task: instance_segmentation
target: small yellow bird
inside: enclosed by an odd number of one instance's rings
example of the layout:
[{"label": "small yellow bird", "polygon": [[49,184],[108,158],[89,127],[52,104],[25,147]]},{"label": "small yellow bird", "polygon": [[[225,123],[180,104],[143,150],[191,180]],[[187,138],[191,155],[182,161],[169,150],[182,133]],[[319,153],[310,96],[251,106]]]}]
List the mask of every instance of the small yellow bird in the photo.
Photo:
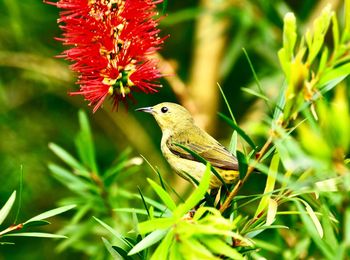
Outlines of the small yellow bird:
[{"label": "small yellow bird", "polygon": [[[185,150],[178,146],[179,144],[188,148],[199,155],[210,163],[221,176],[225,183],[230,184],[238,181],[239,176],[237,159],[227,149],[211,136],[195,124],[193,119],[189,112],[183,107],[174,103],[165,102],[151,107],[147,107],[136,109],[136,111],[151,113],[156,120],[162,131],[161,149],[163,154],[175,172],[188,181],[193,182],[188,176],[189,175],[199,182],[206,168],[206,166]],[[210,182],[210,189],[222,187],[222,183],[213,173]]]}]

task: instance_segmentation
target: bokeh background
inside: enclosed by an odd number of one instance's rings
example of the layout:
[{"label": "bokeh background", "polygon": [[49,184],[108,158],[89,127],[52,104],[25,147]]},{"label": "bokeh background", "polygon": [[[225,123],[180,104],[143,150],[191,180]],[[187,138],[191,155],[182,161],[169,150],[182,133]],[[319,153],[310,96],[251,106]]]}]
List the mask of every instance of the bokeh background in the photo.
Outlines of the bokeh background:
[{"label": "bokeh background", "polygon": [[[57,206],[60,200],[70,195],[70,191],[53,177],[47,166],[49,162],[62,163],[49,149],[47,144],[54,142],[76,156],[74,139],[79,131],[78,110],[85,110],[89,118],[96,149],[96,156],[100,169],[107,169],[125,149],[130,149],[129,158],[143,156],[165,176],[169,183],[181,194],[186,194],[192,188],[173,174],[161,155],[159,147],[161,133],[153,118],[149,115],[135,112],[135,108],[152,105],[165,101],[177,102],[187,107],[194,115],[198,124],[206,129],[225,145],[229,145],[232,129],[217,117],[217,111],[229,114],[217,84],[221,85],[239,125],[259,144],[266,111],[262,101],[241,88],[257,89],[253,73],[243,49],[247,52],[262,86],[272,99],[283,83],[283,76],[278,62],[277,53],[282,41],[283,16],[290,11],[296,14],[300,31],[307,27],[325,4],[331,2],[334,9],[340,8],[340,1],[319,1],[315,0],[295,1],[234,0],[168,1],[165,14],[160,23],[161,35],[170,35],[160,53],[160,67],[168,76],[162,80],[163,87],[155,94],[134,93],[136,103],[129,103],[128,110],[121,106],[115,112],[107,105],[93,114],[81,96],[70,96],[66,93],[76,89],[75,77],[69,69],[68,62],[55,58],[64,48],[53,38],[61,36],[57,23],[58,9],[39,0],[16,1],[12,0],[0,0],[0,204],[4,203],[13,191],[19,187],[19,178],[22,165],[24,177],[20,221]],[[0,259],[54,259],[89,259],[89,253],[69,247],[57,252],[59,241],[39,238],[14,238],[16,245],[0,247]],[[156,175],[145,162],[130,174],[117,180],[117,186],[137,193],[137,186],[147,193],[146,177],[157,179]],[[51,220],[53,224],[42,230],[55,233],[61,229],[73,214],[68,212]],[[256,192],[264,188],[259,185],[265,176],[257,176],[249,182],[243,193]],[[102,243],[99,237],[91,233],[91,243]],[[163,12],[161,4],[158,11]],[[127,226],[119,229],[127,230]]]}]

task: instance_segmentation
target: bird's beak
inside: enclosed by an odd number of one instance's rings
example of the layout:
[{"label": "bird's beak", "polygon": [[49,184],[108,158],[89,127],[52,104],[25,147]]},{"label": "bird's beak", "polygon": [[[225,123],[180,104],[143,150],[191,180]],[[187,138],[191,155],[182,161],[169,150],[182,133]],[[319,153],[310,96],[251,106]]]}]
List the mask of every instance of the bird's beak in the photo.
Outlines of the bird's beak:
[{"label": "bird's beak", "polygon": [[134,111],[139,111],[149,113],[153,113],[153,111],[152,107],[142,107],[144,108],[139,108]]}]

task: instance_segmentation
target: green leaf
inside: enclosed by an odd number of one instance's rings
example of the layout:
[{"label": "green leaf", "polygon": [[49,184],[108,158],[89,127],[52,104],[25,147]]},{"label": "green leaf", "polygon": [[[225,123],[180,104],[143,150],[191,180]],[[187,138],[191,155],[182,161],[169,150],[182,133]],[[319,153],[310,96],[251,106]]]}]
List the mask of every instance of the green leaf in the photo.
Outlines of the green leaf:
[{"label": "green leaf", "polygon": [[168,232],[164,239],[162,241],[153,254],[151,258],[151,260],[158,260],[165,259],[169,259],[169,253],[171,245],[174,239],[174,235],[173,232]]},{"label": "green leaf", "polygon": [[338,251],[339,245],[330,217],[329,217],[331,214],[330,210],[328,209],[326,205],[322,205],[321,212],[322,213],[321,217],[322,225],[324,229],[324,240],[329,246],[333,247],[335,251]]},{"label": "green leaf", "polygon": [[[160,203],[157,201],[149,198],[145,196],[144,197],[145,201],[152,206],[160,211],[165,212],[163,213],[168,213],[170,212],[168,208],[161,203]],[[132,199],[141,199],[141,197],[139,194],[131,193],[127,191],[123,190],[119,190],[118,192],[120,192],[117,194],[125,198]]]},{"label": "green leaf", "polygon": [[276,200],[269,198],[267,211],[266,220],[266,225],[270,225],[275,221],[275,217],[277,213],[278,203],[277,204]]},{"label": "green leaf", "polygon": [[168,0],[163,0],[162,9],[162,13],[161,14],[162,16],[166,14],[168,4]]},{"label": "green leaf", "polygon": [[[18,205],[15,218],[13,222],[13,223],[17,223],[18,216],[19,216],[22,204],[22,198],[23,182],[23,165],[21,165],[20,168],[19,186],[19,192],[18,201]],[[1,222],[0,224],[1,226]]]},{"label": "green leaf", "polygon": [[244,260],[245,258],[235,249],[227,244],[221,239],[217,237],[203,237],[199,239],[202,242],[213,252],[217,254],[223,255],[230,258],[231,259]]},{"label": "green leaf", "polygon": [[[332,248],[327,245],[321,238],[315,226],[314,222],[301,204],[298,200],[294,200],[299,212],[301,213],[300,215],[303,222],[306,230],[315,243],[316,245],[328,259],[333,259],[333,257],[335,253],[332,249]],[[305,206],[304,202],[303,203]]]},{"label": "green leaf", "polygon": [[306,34],[306,38],[309,50],[309,54],[307,60],[307,64],[312,64],[313,61],[316,57],[322,47],[324,43],[324,38],[328,30],[332,16],[334,15],[333,11],[331,11],[331,7],[329,3],[322,11],[321,15],[316,18],[313,23],[313,34],[312,36],[309,30]]},{"label": "green leaf", "polygon": [[113,165],[107,169],[105,171],[103,174],[103,180],[112,179],[117,175],[122,172],[122,171],[126,166],[130,166],[129,161],[129,157],[132,151],[132,149],[130,148],[128,148],[124,150],[118,156],[114,165]]},{"label": "green leaf", "polygon": [[124,259],[112,246],[109,242],[108,240],[107,240],[103,237],[101,237],[102,240],[107,250],[111,255],[113,258],[114,259]]},{"label": "green leaf", "polygon": [[200,184],[185,202],[184,204],[180,204],[174,212],[174,216],[175,215],[179,218],[180,218],[190,210],[197,205],[204,196],[209,187],[211,174],[211,168],[210,163],[207,163],[206,169],[201,180]]},{"label": "green leaf", "polygon": [[208,248],[197,240],[198,239],[185,239],[181,241],[181,245],[180,249],[183,255],[185,255],[185,259],[193,260],[198,259],[206,259],[215,260],[218,258],[215,258]]},{"label": "green leaf", "polygon": [[183,254],[181,253],[179,243],[178,244],[175,240],[172,244],[170,249],[168,250],[170,251],[169,254],[169,260],[183,260],[184,258]]},{"label": "green leaf", "polygon": [[113,250],[121,256],[117,258],[113,258],[116,259],[131,260],[134,258],[129,256],[128,257],[128,252],[122,248],[117,246],[112,246]]},{"label": "green leaf", "polygon": [[266,95],[259,93],[256,91],[252,89],[243,87],[240,89],[243,90],[245,92],[254,96],[262,99],[266,101],[269,101],[268,97]]},{"label": "green leaf", "polygon": [[235,156],[237,156],[237,146],[238,136],[237,131],[234,130],[231,137],[229,146],[228,150]]},{"label": "green leaf", "polygon": [[24,224],[26,224],[30,222],[43,220],[62,213],[70,210],[76,207],[76,205],[66,205],[68,206],[64,206],[47,211],[32,218],[26,221]]},{"label": "green leaf", "polygon": [[13,192],[7,201],[1,209],[0,212],[0,225],[2,224],[8,215],[14,204],[16,197],[16,191],[13,191]]},{"label": "green leaf", "polygon": [[219,116],[235,130],[236,130],[239,135],[250,145],[253,150],[256,150],[257,147],[247,134],[236,124],[226,116],[224,114],[220,113],[219,112]]},{"label": "green leaf", "polygon": [[162,239],[168,232],[168,230],[160,230],[158,229],[148,235],[131,249],[128,255],[133,255],[146,249],[153,245]]},{"label": "green leaf", "polygon": [[[350,207],[348,207],[345,212],[344,217],[344,241],[345,243],[349,248],[350,244]],[[350,6],[350,1],[349,4]],[[350,21],[349,22],[350,24]]]},{"label": "green leaf", "polygon": [[77,160],[70,154],[62,148],[59,146],[53,143],[49,143],[49,147],[52,152],[68,165],[74,169],[77,169],[83,176],[87,176],[87,171],[84,167],[84,166],[80,164],[78,160]]},{"label": "green leaf", "polygon": [[248,164],[246,156],[241,152],[239,151],[237,151],[237,158],[239,165],[239,171],[240,179],[243,180],[247,172],[248,168]]},{"label": "green leaf", "polygon": [[[196,160],[206,165],[209,162],[206,160],[198,154],[187,147],[183,145],[174,143],[176,144],[175,145],[180,147],[186,151],[187,152],[191,154],[195,159]],[[228,186],[227,185],[221,176],[214,167],[211,167],[211,171],[220,181],[224,187],[228,190]],[[189,178],[193,180],[193,179],[195,180],[194,183],[197,184],[195,178],[193,178],[190,174],[186,173]]]},{"label": "green leaf", "polygon": [[119,233],[107,224],[101,220],[94,216],[92,217],[101,225],[111,233],[114,237],[118,239],[122,242],[127,246],[130,247],[132,247],[132,244]]},{"label": "green leaf", "polygon": [[339,32],[339,27],[337,19],[337,17],[338,16],[334,15],[332,17],[332,26],[333,42],[334,45],[333,46],[334,50],[338,50],[339,48],[339,39],[340,41]]},{"label": "green leaf", "polygon": [[54,234],[49,233],[33,232],[24,232],[22,233],[11,233],[3,235],[5,237],[13,236],[20,237],[33,237],[50,238],[67,238],[66,236]]},{"label": "green leaf", "polygon": [[[245,48],[242,49],[249,64],[249,66],[253,74],[255,82],[260,93],[259,94],[260,97],[266,97],[266,95],[263,90],[261,84],[253,66],[253,65]],[[268,102],[268,98],[263,98],[264,102],[265,101],[266,106],[270,111],[270,107]]]},{"label": "green leaf", "polygon": [[23,226],[26,227],[41,226],[51,224],[50,222],[43,220],[39,220],[37,221],[33,221],[25,223],[23,223]]},{"label": "green leaf", "polygon": [[264,196],[262,197],[258,207],[255,213],[255,218],[259,216],[267,207],[272,193],[274,189],[277,174],[279,165],[279,154],[275,153],[271,161],[271,162],[265,187],[264,192]]},{"label": "green leaf", "polygon": [[151,216],[146,202],[140,188],[138,187],[137,187],[142,200],[144,206],[146,210],[148,217],[150,218],[153,216]]},{"label": "green leaf", "polygon": [[280,252],[285,250],[285,249],[280,247],[280,246],[274,244],[269,241],[259,240],[261,239],[254,238],[254,244],[259,248],[272,252],[276,254],[280,254],[283,252]]},{"label": "green leaf", "polygon": [[318,74],[322,74],[324,70],[325,68],[326,70],[326,67],[328,59],[328,49],[329,48],[325,47],[322,52],[322,53],[319,64],[318,70]]},{"label": "green leaf", "polygon": [[161,174],[158,169],[156,169],[156,173],[158,176],[161,186],[163,190],[167,191],[165,184],[163,180],[163,176],[162,178]]},{"label": "green leaf", "polygon": [[253,238],[262,232],[269,229],[290,229],[286,226],[280,225],[260,225],[262,226],[258,226],[249,230],[247,234],[244,236],[247,238]]},{"label": "green leaf", "polygon": [[53,164],[49,164],[48,167],[51,172],[52,172],[54,177],[59,181],[70,189],[75,192],[82,191],[93,190],[94,186],[89,183],[82,178],[80,178],[69,171],[65,169],[60,166]]},{"label": "green leaf", "polygon": [[261,93],[263,93],[261,85],[259,80],[252,63],[247,52],[245,48],[242,48],[242,49],[249,64],[249,65],[254,77],[254,79],[258,88]]},{"label": "green leaf", "polygon": [[176,206],[175,202],[172,199],[168,193],[159,185],[152,180],[151,179],[147,179],[150,184],[151,185],[153,189],[164,203],[171,211],[175,210]]},{"label": "green leaf", "polygon": [[[113,211],[120,212],[130,213],[134,213],[142,215],[144,215],[148,216],[149,214],[145,209],[129,208],[115,208],[117,209],[113,209]],[[155,217],[159,217],[164,216],[164,212],[154,211],[153,212],[153,216]]]},{"label": "green leaf", "polygon": [[350,38],[350,2],[349,0],[345,0],[344,17],[345,24],[344,33],[342,41],[345,42],[349,40]]},{"label": "green leaf", "polygon": [[339,78],[343,79],[349,75],[350,73],[350,63],[347,63],[345,64],[335,68],[331,68],[324,73],[320,79],[319,84],[321,86],[323,86],[327,84],[331,81]]},{"label": "green leaf", "polygon": [[175,224],[176,219],[170,218],[155,218],[157,219],[152,219],[138,224],[139,233],[144,234],[152,232],[157,229],[157,230],[162,229],[167,229],[173,225]]},{"label": "green leaf", "polygon": [[278,121],[284,109],[285,105],[285,97],[286,97],[285,93],[287,89],[288,85],[286,82],[284,83],[283,83],[280,91],[278,95],[276,104],[275,109],[273,115],[273,127],[278,124]]},{"label": "green leaf", "polygon": [[95,173],[98,174],[97,163],[96,164],[95,154],[95,150],[92,136],[90,128],[88,119],[86,114],[84,111],[80,110],[78,114],[80,126],[81,129],[76,138],[76,145],[81,159],[84,163],[86,165]]},{"label": "green leaf", "polygon": [[[337,78],[336,78],[327,82],[324,85],[323,83],[323,87],[320,83],[320,86],[322,86],[322,88],[320,88],[320,93],[323,94],[324,94],[331,90],[336,86],[342,81],[346,78],[346,76],[342,76]],[[309,105],[308,103],[307,105]]]},{"label": "green leaf", "polygon": [[320,237],[321,238],[322,238],[324,233],[323,230],[322,226],[315,213],[312,208],[306,201],[302,200],[301,201],[305,206],[305,208],[311,219],[314,224],[315,227]]},{"label": "green leaf", "polygon": [[286,50],[283,48],[278,51],[277,55],[279,59],[280,64],[285,75],[288,81],[290,78],[290,69],[291,63],[287,56],[288,56]]},{"label": "green leaf", "polygon": [[0,245],[15,245],[15,243],[11,242],[0,242]]},{"label": "green leaf", "polygon": [[218,85],[219,89],[224,100],[227,108],[231,117],[232,120],[235,124],[236,122],[236,121],[231,108],[227,99],[224,93],[222,88],[221,87],[219,83]]},{"label": "green leaf", "polygon": [[297,39],[297,35],[296,30],[297,28],[296,23],[296,19],[293,13],[289,11],[284,17],[283,37],[283,48],[285,51],[287,56],[286,57],[288,61],[292,60],[292,56],[293,58],[295,44]]}]

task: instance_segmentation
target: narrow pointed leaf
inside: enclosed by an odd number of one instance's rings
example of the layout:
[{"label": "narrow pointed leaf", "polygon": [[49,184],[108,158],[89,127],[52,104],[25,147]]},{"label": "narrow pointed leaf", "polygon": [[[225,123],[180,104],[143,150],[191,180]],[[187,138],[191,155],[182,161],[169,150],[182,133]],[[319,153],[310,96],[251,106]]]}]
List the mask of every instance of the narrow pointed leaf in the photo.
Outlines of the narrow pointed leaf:
[{"label": "narrow pointed leaf", "polygon": [[82,161],[93,171],[97,174],[98,172],[96,160],[95,155],[95,150],[92,136],[88,119],[86,114],[84,111],[80,110],[78,114],[80,126],[81,129],[76,139],[76,145],[80,156]]},{"label": "narrow pointed leaf", "polygon": [[150,184],[151,185],[153,189],[164,203],[172,212],[176,207],[176,205],[175,203],[167,192],[159,185],[152,180],[151,179],[147,179]]},{"label": "narrow pointed leaf", "polygon": [[15,243],[11,242],[0,242],[0,245],[15,245]]},{"label": "narrow pointed leaf", "polygon": [[279,159],[280,161],[279,154],[275,153],[271,161],[270,167],[269,169],[264,192],[264,196],[262,197],[258,207],[255,213],[255,217],[256,217],[267,208],[272,191],[273,192],[276,180],[279,164]]},{"label": "narrow pointed leaf", "polygon": [[267,97],[264,95],[255,91],[255,90],[248,88],[242,87],[241,89],[245,92],[252,95],[262,99],[266,101],[269,101],[268,97]]},{"label": "narrow pointed leaf", "polygon": [[22,233],[13,233],[5,234],[4,237],[14,236],[21,237],[33,237],[50,238],[67,238],[66,236],[54,234],[49,233],[33,232],[24,232]]},{"label": "narrow pointed leaf", "polygon": [[268,205],[266,220],[266,225],[270,225],[275,221],[275,217],[277,213],[277,209],[278,205],[276,201],[276,200],[269,198]]},{"label": "narrow pointed leaf", "polygon": [[221,118],[235,130],[236,130],[239,135],[250,145],[253,150],[256,150],[256,146],[249,136],[236,124],[230,119],[228,117],[221,113],[218,113]]},{"label": "narrow pointed leaf", "polygon": [[174,238],[173,232],[168,232],[167,234],[162,241],[153,254],[150,260],[167,259],[169,258],[169,253],[172,242]]},{"label": "narrow pointed leaf", "polygon": [[173,219],[174,218],[156,218],[158,219],[154,219],[143,222],[138,224],[138,229],[141,234],[144,234],[152,232],[156,230],[162,229],[166,229],[171,227],[172,225],[176,224]]},{"label": "narrow pointed leaf", "polygon": [[149,247],[153,245],[159,241],[167,234],[168,230],[156,230],[148,235],[131,249],[128,255],[133,255],[144,250]]},{"label": "narrow pointed leaf", "polygon": [[14,191],[11,195],[7,201],[1,209],[0,212],[0,225],[1,225],[8,215],[10,211],[14,204],[16,197],[16,191]]},{"label": "narrow pointed leaf", "polygon": [[54,143],[49,143],[49,147],[51,151],[57,155],[58,157],[68,165],[74,169],[77,169],[83,172],[86,172],[86,169],[80,164],[78,160],[77,160],[70,154],[62,148]]},{"label": "narrow pointed leaf", "polygon": [[200,182],[199,186],[195,190],[185,202],[185,203],[177,207],[176,211],[174,211],[174,215],[178,216],[176,217],[181,217],[198,204],[199,202],[204,196],[209,187],[211,171],[210,163],[207,163],[206,169]]},{"label": "narrow pointed leaf", "polygon": [[76,207],[76,205],[68,205],[66,206],[65,206],[50,210],[36,216],[26,221],[24,224],[26,224],[30,222],[43,220],[62,213],[72,209]]},{"label": "narrow pointed leaf", "polygon": [[234,130],[231,137],[229,146],[229,150],[235,157],[237,154],[237,148],[238,136],[237,131]]},{"label": "narrow pointed leaf", "polygon": [[[183,145],[179,144],[175,144],[183,149],[187,152],[191,154],[196,160],[206,165],[209,162],[202,157],[198,154],[187,147]],[[222,184],[225,188],[227,190],[228,190],[228,186],[227,185],[221,176],[214,167],[210,166],[211,168],[211,172],[220,180]],[[190,174],[187,174],[189,178],[194,179]],[[196,183],[195,181],[194,183]]]},{"label": "narrow pointed leaf", "polygon": [[106,229],[113,235],[117,238],[127,246],[131,247],[133,245],[128,241],[119,233],[114,229],[104,222],[96,217],[93,216],[94,219]]},{"label": "narrow pointed leaf", "polygon": [[123,259],[123,258],[112,246],[109,242],[109,241],[104,238],[104,237],[101,237],[102,240],[107,250],[111,255],[113,258],[114,259]]},{"label": "narrow pointed leaf", "polygon": [[50,222],[43,220],[36,220],[38,221],[33,221],[27,222],[22,225],[25,227],[40,226],[51,224],[50,223]]},{"label": "narrow pointed leaf", "polygon": [[[349,245],[350,245],[350,208],[348,207],[345,212],[345,216],[344,221],[345,225],[344,230],[345,237],[344,239],[346,244]],[[349,4],[350,6],[350,2],[349,0]],[[349,22],[350,24],[350,21]]]},{"label": "narrow pointed leaf", "polygon": [[201,242],[205,242],[203,243],[212,251],[217,254],[223,255],[230,258],[231,259],[243,260],[245,259],[238,251],[227,244],[224,241],[217,237],[212,237],[214,238],[207,238],[201,239]]},{"label": "narrow pointed leaf", "polygon": [[302,203],[304,204],[304,208],[303,206],[299,200],[295,200],[295,203],[300,213],[301,218],[304,224],[304,226],[310,237],[312,238],[316,245],[322,252],[327,259],[333,259],[333,258],[335,254],[334,250],[324,242],[321,238],[317,229],[316,228],[314,223],[309,214],[305,209],[305,203],[303,200]]},{"label": "narrow pointed leaf", "polygon": [[237,158],[239,165],[239,172],[240,180],[243,180],[247,172],[248,168],[248,163],[246,157],[242,152],[238,151],[237,152]]},{"label": "narrow pointed leaf", "polygon": [[321,224],[316,215],[314,211],[311,207],[306,201],[302,201],[302,202],[305,206],[305,208],[311,219],[314,224],[315,227],[321,239],[323,236],[323,229]]}]

